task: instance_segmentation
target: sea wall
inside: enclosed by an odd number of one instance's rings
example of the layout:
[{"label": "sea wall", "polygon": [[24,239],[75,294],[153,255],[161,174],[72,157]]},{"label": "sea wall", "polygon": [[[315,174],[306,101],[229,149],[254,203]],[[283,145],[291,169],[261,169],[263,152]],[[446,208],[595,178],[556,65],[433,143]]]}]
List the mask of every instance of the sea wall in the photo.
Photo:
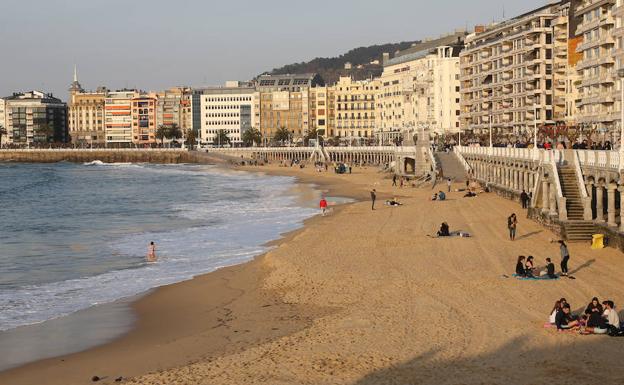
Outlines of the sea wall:
[{"label": "sea wall", "polygon": [[71,149],[65,150],[0,150],[0,162],[52,163],[63,161],[76,162],[89,162],[97,160],[107,163],[158,163],[165,164],[188,163],[197,163],[206,164],[223,163],[229,161],[224,157],[195,151],[160,149],[139,150],[141,149],[126,149],[122,150],[116,149],[79,150]]}]

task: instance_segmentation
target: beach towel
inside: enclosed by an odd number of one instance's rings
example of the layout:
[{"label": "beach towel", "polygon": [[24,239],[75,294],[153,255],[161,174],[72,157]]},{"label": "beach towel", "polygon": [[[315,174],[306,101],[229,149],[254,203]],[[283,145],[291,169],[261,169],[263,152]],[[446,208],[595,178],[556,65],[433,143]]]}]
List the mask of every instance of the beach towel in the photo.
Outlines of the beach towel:
[{"label": "beach towel", "polygon": [[528,277],[520,276],[516,274],[513,274],[512,276],[519,280],[558,280],[559,278],[558,276],[554,278],[551,278],[547,276],[538,276]]}]

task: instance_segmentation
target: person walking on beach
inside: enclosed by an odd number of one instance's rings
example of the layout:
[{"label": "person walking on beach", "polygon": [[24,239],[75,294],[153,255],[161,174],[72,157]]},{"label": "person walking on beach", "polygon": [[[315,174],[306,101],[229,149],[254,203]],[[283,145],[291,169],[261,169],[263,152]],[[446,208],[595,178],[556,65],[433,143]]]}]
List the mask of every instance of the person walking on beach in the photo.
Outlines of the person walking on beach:
[{"label": "person walking on beach", "polygon": [[523,210],[524,209],[528,208],[528,205],[529,197],[525,190],[523,188],[520,198]]},{"label": "person walking on beach", "polygon": [[568,262],[570,258],[569,253],[567,246],[563,240],[559,240],[558,242],[560,246],[561,261],[561,265],[560,265],[562,273],[562,276],[568,276]]},{"label": "person walking on beach", "polygon": [[400,178],[400,188],[403,188],[404,184],[404,178],[402,175]]},{"label": "person walking on beach", "polygon": [[451,178],[447,178],[447,192],[451,192],[452,183]]},{"label": "person walking on beach", "polygon": [[376,210],[375,209],[374,205],[375,207],[376,194],[376,190],[374,189],[370,192],[372,204],[372,210]]},{"label": "person walking on beach", "polygon": [[321,213],[323,217],[326,215],[327,206],[327,202],[325,198],[323,196],[320,201],[320,205]]},{"label": "person walking on beach", "polygon": [[147,262],[155,262],[157,258],[156,255],[156,247],[153,241],[150,243],[148,247]]},{"label": "person walking on beach", "polygon": [[396,174],[394,174],[392,180],[392,185],[393,187],[397,186],[397,178]]},{"label": "person walking on beach", "polygon": [[510,240],[513,241],[515,240],[517,224],[517,218],[515,213],[512,213],[510,217],[508,217],[508,221],[507,225],[508,227]]}]

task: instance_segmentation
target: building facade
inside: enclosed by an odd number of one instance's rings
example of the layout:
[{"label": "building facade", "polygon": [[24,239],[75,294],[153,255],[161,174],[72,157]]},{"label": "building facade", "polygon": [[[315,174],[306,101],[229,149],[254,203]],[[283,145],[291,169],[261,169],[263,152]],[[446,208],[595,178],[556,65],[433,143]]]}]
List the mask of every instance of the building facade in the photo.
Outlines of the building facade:
[{"label": "building facade", "polygon": [[157,126],[163,125],[166,126],[176,125],[183,130],[192,128],[191,97],[192,90],[187,87],[175,87],[156,94],[157,102]]},{"label": "building facade", "polygon": [[68,118],[69,133],[71,142],[80,145],[105,145],[105,139],[104,110],[104,105],[107,89],[103,87],[98,88],[97,92],[88,92],[84,90],[78,80],[76,68],[74,68],[74,77],[69,89]]},{"label": "building facade", "polygon": [[[576,30],[577,35],[582,36],[582,43],[578,45],[577,51],[582,57],[577,66],[578,75],[582,79],[578,88],[579,92],[577,101],[578,111],[578,121],[585,132],[612,134],[619,130],[620,120],[620,86],[617,71],[616,59],[621,58],[622,47],[621,32],[621,24],[616,26],[616,17],[621,21],[621,5],[616,6],[616,0],[584,0],[576,2],[576,13],[582,19]],[[614,13],[619,16],[614,17]]]},{"label": "building facade", "polygon": [[[569,1],[563,1],[542,7],[504,22],[485,27],[480,27],[466,38],[466,48],[461,55],[461,125],[463,130],[469,130],[479,133],[487,132],[491,123],[494,132],[529,136],[533,131],[535,125],[554,125],[557,118],[562,119],[566,117],[554,113],[565,111],[566,102],[557,91],[565,92],[565,86],[571,84],[568,71],[561,70],[566,62],[568,41],[563,40],[563,33],[566,28],[562,21],[567,18],[570,7]],[[556,31],[560,33],[557,39]],[[556,28],[558,22],[560,28]]]},{"label": "building facade", "polygon": [[232,83],[228,83],[229,87],[216,87],[197,89],[193,90],[193,101],[192,105],[193,115],[197,117],[194,127],[199,134],[199,143],[206,144],[220,145],[217,141],[219,131],[224,131],[232,143],[237,144],[241,143],[244,132],[252,128],[258,128],[259,124],[259,95],[253,87],[243,86],[236,86]]},{"label": "building facade", "polygon": [[135,96],[136,90],[121,90],[119,91],[112,91],[107,93],[105,101],[105,127],[106,145],[114,147],[127,147],[132,146],[133,136],[132,100]]},{"label": "building facade", "polygon": [[386,140],[402,133],[412,136],[421,125],[433,134],[445,134],[454,133],[459,130],[460,90],[460,72],[459,55],[463,48],[464,31],[459,31],[434,40],[429,40],[398,53],[391,59],[388,54],[384,55],[384,69],[380,79],[380,88],[377,98],[376,126],[381,140]]},{"label": "building facade", "polygon": [[132,128],[132,143],[138,145],[144,146],[149,145],[156,144],[157,116],[157,98],[155,94],[135,93],[131,100],[132,106],[131,112]]},{"label": "building facade", "polygon": [[3,139],[3,144],[30,146],[52,142],[59,143],[67,143],[69,138],[67,119],[67,108],[66,104],[51,94],[47,94],[40,91],[30,91],[22,93],[15,93],[11,96],[3,98],[3,124],[8,134]]},{"label": "building facade", "polygon": [[351,139],[368,138],[372,137],[375,126],[376,96],[380,90],[380,80],[355,81],[350,77],[340,77],[338,82],[332,87],[334,92],[335,120],[334,128],[336,137]]}]

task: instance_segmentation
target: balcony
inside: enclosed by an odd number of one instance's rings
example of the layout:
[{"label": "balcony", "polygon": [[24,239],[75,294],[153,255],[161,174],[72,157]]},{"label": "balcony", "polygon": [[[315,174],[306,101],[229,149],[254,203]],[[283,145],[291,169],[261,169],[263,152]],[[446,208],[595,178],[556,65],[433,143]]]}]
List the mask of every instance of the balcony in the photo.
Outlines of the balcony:
[{"label": "balcony", "polygon": [[565,98],[561,97],[555,97],[554,100],[554,105],[559,106],[565,106]]}]

